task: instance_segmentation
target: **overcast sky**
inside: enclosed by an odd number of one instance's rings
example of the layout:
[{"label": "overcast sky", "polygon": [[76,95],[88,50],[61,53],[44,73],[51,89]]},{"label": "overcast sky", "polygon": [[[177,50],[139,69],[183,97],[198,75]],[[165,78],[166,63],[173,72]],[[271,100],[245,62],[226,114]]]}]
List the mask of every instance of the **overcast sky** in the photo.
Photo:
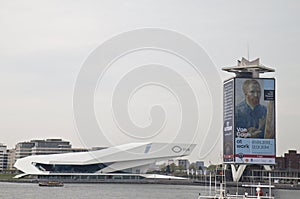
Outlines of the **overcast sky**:
[{"label": "overcast sky", "polygon": [[[214,64],[218,71],[222,81],[233,76],[220,70],[222,67],[236,65],[237,60],[249,55],[250,61],[259,57],[264,65],[275,68],[276,72],[264,75],[263,77],[275,77],[277,91],[276,95],[277,121],[277,155],[281,155],[289,149],[296,149],[300,152],[300,133],[298,126],[300,119],[300,96],[299,92],[300,78],[300,72],[298,60],[300,49],[300,2],[295,0],[279,1],[247,1],[231,0],[227,1],[171,0],[152,1],[146,0],[69,1],[65,0],[39,1],[29,1],[0,0],[0,89],[1,93],[0,102],[0,142],[12,148],[17,142],[33,139],[59,137],[71,141],[74,147],[83,147],[90,145],[76,128],[73,110],[73,93],[78,75],[84,63],[92,52],[105,41],[124,32],[149,27],[171,30],[186,36],[203,48]],[[176,104],[176,98],[159,88],[151,88],[155,95],[141,90],[131,97],[130,106],[132,106],[131,119],[141,126],[147,125],[147,114],[141,114],[149,109],[149,104],[165,104],[165,111],[171,111],[170,115],[180,112],[169,104]],[[180,65],[180,60],[173,59],[164,54],[157,55],[157,52],[134,55],[139,59],[133,64],[140,65],[156,62],[165,65]],[[99,146],[125,143],[136,139],[125,138],[125,133],[122,138],[115,130],[104,127],[105,132],[110,131],[109,138],[95,141]],[[218,141],[211,143],[214,147],[205,158],[206,161],[218,162],[221,149],[221,130],[211,137]],[[155,141],[166,141],[174,136],[171,132],[178,127],[180,116],[169,119],[165,126],[169,128],[168,133],[155,136]],[[111,82],[116,82],[118,77],[122,77],[120,66],[125,63],[130,68],[129,63],[136,59],[130,55],[114,65],[110,78]],[[105,93],[101,93],[101,88],[95,95],[95,101],[96,113],[98,121],[111,116],[101,116],[101,112],[107,106],[104,99],[100,99]],[[201,120],[214,126],[223,125],[212,120],[205,121],[205,115],[211,116],[210,107],[200,102]],[[214,91],[208,91],[201,87],[201,83],[192,89],[204,89],[202,101],[212,102],[209,93]],[[210,138],[203,138],[200,131],[198,136],[191,138],[193,142],[202,143]],[[191,75],[190,82],[194,81],[190,71],[183,69],[180,73],[186,73],[185,77]],[[194,159],[199,159],[199,147],[194,152]],[[219,78],[216,73],[203,78]],[[142,107],[144,98],[148,99],[147,106]],[[169,64],[161,63],[164,59],[170,60]],[[221,105],[213,108],[223,111]],[[222,83],[219,89],[222,93]],[[151,56],[155,60],[151,62]],[[145,54],[150,56],[144,58]],[[185,67],[183,62],[181,66]]]}]

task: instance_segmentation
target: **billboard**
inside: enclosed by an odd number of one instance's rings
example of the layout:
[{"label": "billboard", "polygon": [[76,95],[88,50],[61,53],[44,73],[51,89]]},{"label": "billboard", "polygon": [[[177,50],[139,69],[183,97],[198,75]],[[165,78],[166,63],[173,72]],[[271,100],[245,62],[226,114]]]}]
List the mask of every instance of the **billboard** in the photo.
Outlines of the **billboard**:
[{"label": "billboard", "polygon": [[223,147],[224,154],[223,161],[226,162],[233,162],[234,160],[234,79],[232,79],[225,82],[224,81],[223,90],[224,94],[223,105]]},{"label": "billboard", "polygon": [[[275,84],[275,79],[271,78],[234,78],[224,83],[224,158],[224,162],[229,162],[245,164],[275,164]],[[225,109],[228,109],[228,95],[232,95],[225,92],[226,91],[225,85],[229,85],[229,82],[232,82],[234,88],[233,89],[233,101],[234,107],[233,116],[229,119]],[[232,137],[233,153],[231,156],[228,147],[230,141],[230,134],[227,126],[231,121],[233,124],[233,133]]]}]

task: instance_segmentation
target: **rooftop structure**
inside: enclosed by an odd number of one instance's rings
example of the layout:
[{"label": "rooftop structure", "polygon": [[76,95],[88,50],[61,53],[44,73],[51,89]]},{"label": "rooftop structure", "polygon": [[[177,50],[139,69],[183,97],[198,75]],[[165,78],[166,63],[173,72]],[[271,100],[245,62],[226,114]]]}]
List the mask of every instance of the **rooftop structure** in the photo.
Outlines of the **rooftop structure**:
[{"label": "rooftop structure", "polygon": [[271,68],[267,67],[260,63],[260,59],[258,58],[252,61],[250,61],[246,59],[244,57],[240,60],[238,60],[237,66],[227,67],[222,68],[222,70],[229,72],[232,72],[236,74],[236,77],[254,78],[258,78],[260,73],[273,72],[275,72],[275,70]]}]

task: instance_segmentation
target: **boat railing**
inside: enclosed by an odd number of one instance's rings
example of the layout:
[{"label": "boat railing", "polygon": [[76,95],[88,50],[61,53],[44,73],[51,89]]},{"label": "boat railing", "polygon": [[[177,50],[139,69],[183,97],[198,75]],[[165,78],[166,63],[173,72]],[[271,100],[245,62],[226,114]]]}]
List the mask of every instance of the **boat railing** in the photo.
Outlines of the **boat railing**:
[{"label": "boat railing", "polygon": [[[274,195],[273,197],[271,189],[275,187],[272,184],[271,186],[271,181],[269,178],[269,184],[265,185],[261,184],[255,184],[257,185],[252,184],[248,185],[243,185],[241,186],[245,187],[255,188],[255,191],[256,195],[249,195],[248,192],[246,192],[242,195],[238,194],[239,193],[234,194],[230,194],[226,192],[226,184],[225,171],[224,169],[221,173],[221,175],[217,175],[217,173],[216,171],[215,178],[215,194],[213,195],[211,194],[211,190],[209,195],[199,195],[198,199],[208,199],[212,198],[217,199],[245,199],[249,198],[264,199],[275,199]],[[219,184],[219,189],[216,188],[216,177],[219,176],[221,177],[221,181]],[[269,192],[265,195],[263,194],[262,189],[263,188],[268,188],[269,190]],[[210,183],[211,181],[211,174],[210,176]],[[211,189],[211,182],[210,184],[210,191]]]}]

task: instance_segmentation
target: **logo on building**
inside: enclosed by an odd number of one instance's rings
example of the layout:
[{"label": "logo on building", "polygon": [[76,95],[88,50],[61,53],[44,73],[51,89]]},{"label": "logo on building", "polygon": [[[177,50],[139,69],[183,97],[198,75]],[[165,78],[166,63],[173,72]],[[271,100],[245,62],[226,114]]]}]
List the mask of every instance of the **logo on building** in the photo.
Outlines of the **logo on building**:
[{"label": "logo on building", "polygon": [[182,150],[182,148],[178,146],[174,146],[172,149],[172,151],[176,153],[180,153]]}]

